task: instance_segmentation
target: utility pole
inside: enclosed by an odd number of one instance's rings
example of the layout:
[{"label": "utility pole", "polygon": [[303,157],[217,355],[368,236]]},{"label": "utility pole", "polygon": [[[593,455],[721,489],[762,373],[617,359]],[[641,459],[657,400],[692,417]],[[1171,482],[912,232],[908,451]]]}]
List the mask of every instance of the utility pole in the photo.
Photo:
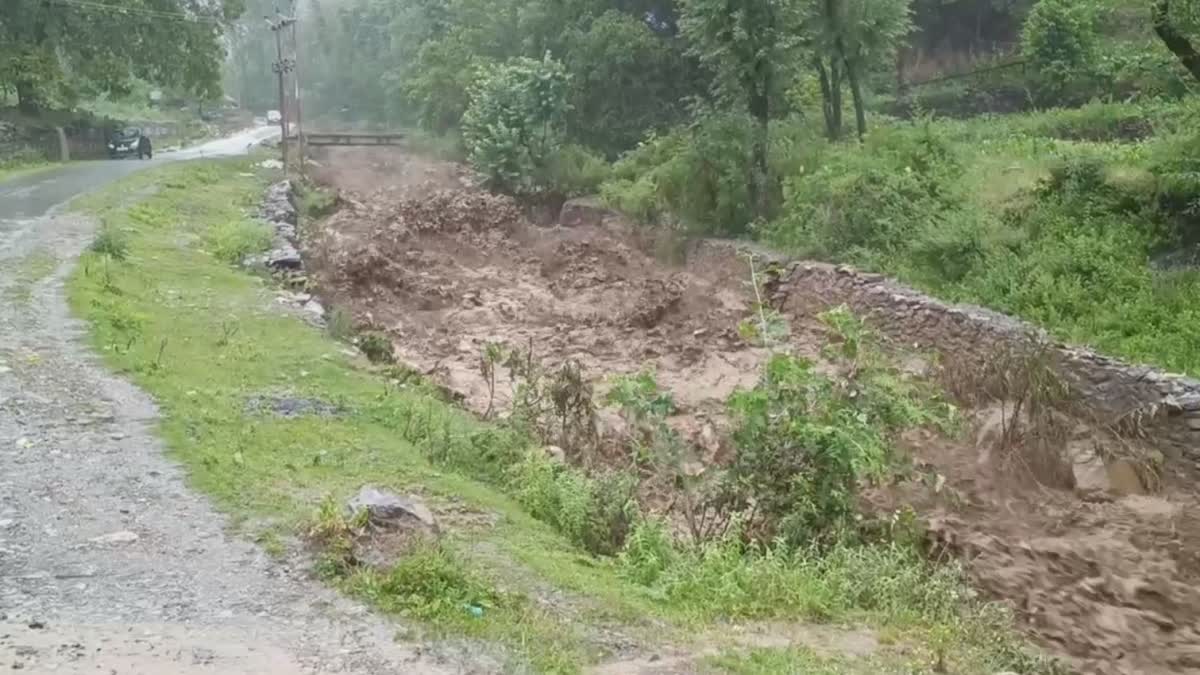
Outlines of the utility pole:
[{"label": "utility pole", "polygon": [[282,30],[295,22],[294,18],[282,16],[276,9],[276,20],[272,21],[270,17],[265,17],[268,24],[275,37],[277,52],[277,59],[271,66],[277,76],[279,93],[282,160],[286,177],[289,165],[288,141],[289,131],[287,103],[285,83],[287,73],[292,71],[295,67],[294,60],[283,58]]},{"label": "utility pole", "polygon": [[296,121],[298,157],[300,175],[304,177],[306,151],[302,120],[301,89],[300,83],[298,42],[297,33],[297,22],[298,14],[295,0],[292,1],[291,34],[293,61],[293,72],[295,115]]}]

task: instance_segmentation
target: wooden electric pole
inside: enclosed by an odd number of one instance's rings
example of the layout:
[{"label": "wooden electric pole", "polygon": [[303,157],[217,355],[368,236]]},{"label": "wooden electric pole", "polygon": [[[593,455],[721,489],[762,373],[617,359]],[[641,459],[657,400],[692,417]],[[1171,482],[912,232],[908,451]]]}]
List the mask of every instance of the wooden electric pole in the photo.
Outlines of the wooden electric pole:
[{"label": "wooden electric pole", "polygon": [[283,58],[282,30],[296,22],[293,17],[283,17],[276,9],[276,20],[272,21],[270,17],[266,17],[269,26],[275,37],[277,52],[277,60],[271,65],[278,79],[282,161],[285,175],[287,176],[289,165],[288,138],[289,134],[288,111],[285,82],[287,74],[293,70],[295,66],[294,60]]},{"label": "wooden electric pole", "polygon": [[299,59],[297,31],[297,10],[295,0],[293,0],[291,23],[291,44],[293,59],[293,71],[294,97],[299,171],[301,176],[304,177],[306,152],[302,118],[301,91],[299,63]]}]

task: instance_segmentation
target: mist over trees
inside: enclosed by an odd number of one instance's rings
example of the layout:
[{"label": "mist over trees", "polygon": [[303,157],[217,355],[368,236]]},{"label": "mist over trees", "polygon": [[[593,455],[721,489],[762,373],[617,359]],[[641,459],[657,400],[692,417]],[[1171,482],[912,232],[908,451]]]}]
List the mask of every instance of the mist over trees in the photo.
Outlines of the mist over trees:
[{"label": "mist over trees", "polygon": [[6,0],[0,6],[0,91],[15,95],[22,110],[32,114],[45,107],[69,107],[82,98],[127,93],[135,79],[178,89],[202,99],[217,99],[221,93],[221,65],[225,56],[224,30],[243,12],[243,0],[107,0],[103,3],[68,0]]}]

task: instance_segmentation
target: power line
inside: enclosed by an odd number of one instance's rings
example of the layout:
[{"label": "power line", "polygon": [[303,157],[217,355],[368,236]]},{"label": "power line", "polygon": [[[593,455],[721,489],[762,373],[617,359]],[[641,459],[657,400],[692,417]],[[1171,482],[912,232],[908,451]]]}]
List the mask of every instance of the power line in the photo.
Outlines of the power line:
[{"label": "power line", "polygon": [[121,15],[138,15],[147,17],[196,23],[221,24],[221,20],[214,17],[138,7],[132,7],[102,3],[90,0],[46,0],[50,3],[82,9],[108,12]]}]

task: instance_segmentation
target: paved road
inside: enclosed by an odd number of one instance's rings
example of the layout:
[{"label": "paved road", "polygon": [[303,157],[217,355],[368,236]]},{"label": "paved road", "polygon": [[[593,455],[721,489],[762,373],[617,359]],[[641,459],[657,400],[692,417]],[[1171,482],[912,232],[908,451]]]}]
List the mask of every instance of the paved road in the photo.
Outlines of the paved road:
[{"label": "paved road", "polygon": [[279,129],[272,127],[261,127],[247,130],[229,137],[182,150],[160,153],[153,160],[145,161],[134,159],[76,162],[67,164],[49,171],[38,172],[0,184],[0,223],[15,221],[42,216],[55,207],[86,191],[93,190],[117,179],[147,167],[168,162],[205,157],[214,157],[244,154],[250,146],[279,135]]},{"label": "paved road", "polygon": [[31,673],[102,673],[106,675],[282,675],[296,673],[351,673],[360,674],[481,672],[486,668],[460,665],[470,658],[394,642],[395,627],[307,577],[304,566],[270,561],[258,547],[228,533],[225,521],[204,498],[189,490],[179,467],[164,458],[162,445],[151,431],[157,414],[151,399],[127,382],[108,373],[82,343],[85,328],[68,314],[63,282],[77,256],[94,235],[96,224],[61,207],[68,199],[153,163],[238,152],[269,131],[256,130],[150,162],[124,161],[82,163],[0,185],[0,670]]}]

